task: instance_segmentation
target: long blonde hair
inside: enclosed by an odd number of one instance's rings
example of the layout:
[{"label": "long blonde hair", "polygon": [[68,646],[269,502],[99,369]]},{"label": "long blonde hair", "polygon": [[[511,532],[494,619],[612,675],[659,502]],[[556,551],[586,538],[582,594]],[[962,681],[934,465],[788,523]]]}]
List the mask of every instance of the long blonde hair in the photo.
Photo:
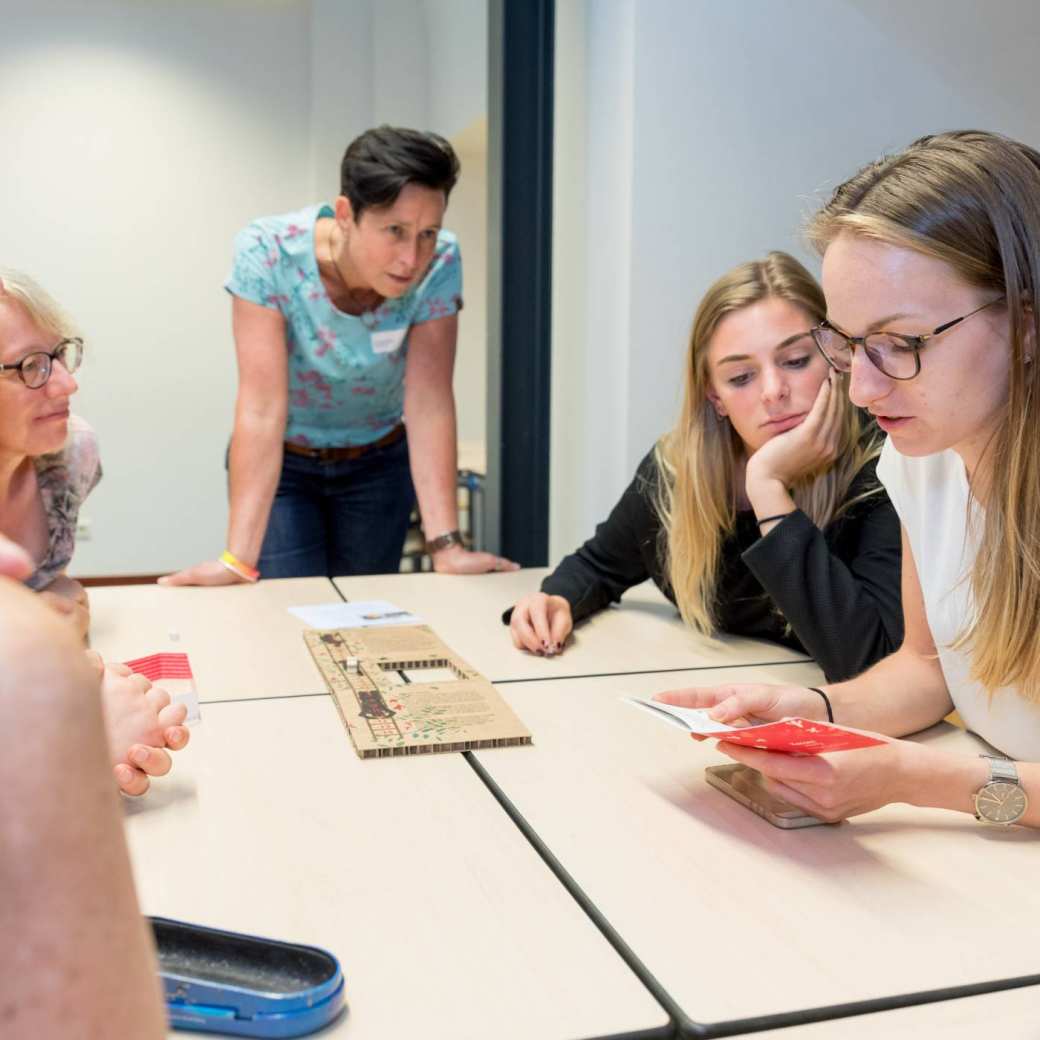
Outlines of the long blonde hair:
[{"label": "long blonde hair", "polygon": [[[694,318],[687,351],[684,399],[678,424],[656,445],[657,477],[653,500],[663,527],[658,552],[684,622],[707,635],[716,631],[716,593],[722,543],[736,524],[736,471],[746,447],[727,420],[718,418],[707,394],[710,384],[708,349],[712,336],[724,317],[769,297],[784,299],[807,313],[807,329],[824,318],[826,310],[822,291],[808,271],[790,255],[775,250],[762,259],[741,264],[717,280],[703,297]],[[844,500],[852,480],[865,463],[880,450],[873,437],[865,437],[860,415],[842,391],[841,436],[837,460],[828,470],[809,475],[792,489],[792,498],[817,526],[823,527],[852,504]]]},{"label": "long blonde hair", "polygon": [[838,234],[850,233],[910,249],[945,262],[968,284],[1004,296],[1010,324],[1010,371],[1008,401],[1001,421],[985,452],[987,495],[978,551],[969,575],[975,608],[953,646],[971,651],[971,676],[991,694],[1003,686],[1015,686],[1026,699],[1040,703],[1040,641],[1035,630],[1040,613],[1040,432],[1035,406],[1040,397],[1040,364],[1027,365],[1028,343],[1040,344],[1040,152],[1008,138],[983,131],[960,131],[921,138],[902,152],[871,164],[836,189],[830,201],[812,218],[808,234],[821,253]]}]

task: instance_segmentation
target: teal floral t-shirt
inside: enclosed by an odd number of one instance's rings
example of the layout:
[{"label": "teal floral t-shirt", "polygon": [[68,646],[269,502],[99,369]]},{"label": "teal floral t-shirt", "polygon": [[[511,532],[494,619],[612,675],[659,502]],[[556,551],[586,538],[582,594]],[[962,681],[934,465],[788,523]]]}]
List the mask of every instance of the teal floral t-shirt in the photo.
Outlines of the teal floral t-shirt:
[{"label": "teal floral t-shirt", "polygon": [[289,214],[255,219],[236,236],[233,267],[224,288],[233,295],[280,312],[285,318],[288,353],[289,403],[286,439],[301,446],[336,447],[365,444],[380,439],[401,421],[404,393],[404,372],[411,326],[456,313],[462,306],[461,260],[456,237],[443,229],[439,234],[432,261],[423,277],[403,296],[385,300],[375,311],[354,317],[334,307],[320,278],[314,248],[314,229],[317,219],[335,216],[331,207],[321,203]]}]

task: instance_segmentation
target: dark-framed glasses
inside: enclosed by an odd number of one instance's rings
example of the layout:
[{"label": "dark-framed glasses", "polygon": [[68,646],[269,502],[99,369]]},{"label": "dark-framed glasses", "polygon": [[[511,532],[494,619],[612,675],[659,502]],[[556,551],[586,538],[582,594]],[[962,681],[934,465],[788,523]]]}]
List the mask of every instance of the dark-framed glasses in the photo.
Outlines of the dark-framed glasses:
[{"label": "dark-framed glasses", "polygon": [[77,337],[62,339],[50,353],[41,351],[28,354],[15,364],[4,365],[0,363],[0,376],[17,372],[21,380],[28,388],[35,389],[43,387],[51,376],[54,362],[58,360],[70,375],[77,371],[83,359],[84,346],[82,338]]},{"label": "dark-framed glasses", "polygon": [[984,304],[972,311],[938,326],[929,333],[918,335],[909,335],[880,331],[857,337],[847,335],[826,319],[810,331],[817,347],[832,368],[843,373],[851,371],[854,348],[860,345],[873,365],[884,374],[895,380],[908,380],[918,376],[921,367],[920,351],[928,342],[985,309],[1005,299],[1001,296]]}]

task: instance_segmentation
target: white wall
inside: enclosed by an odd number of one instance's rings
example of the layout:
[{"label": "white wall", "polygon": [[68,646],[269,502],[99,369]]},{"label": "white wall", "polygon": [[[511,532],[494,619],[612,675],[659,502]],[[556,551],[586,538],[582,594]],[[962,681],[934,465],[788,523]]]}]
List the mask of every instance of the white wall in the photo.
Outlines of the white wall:
[{"label": "white wall", "polygon": [[630,346],[631,215],[633,113],[631,83],[635,21],[633,0],[596,0],[587,4],[558,2],[555,59],[554,221],[553,238],[551,461],[550,470],[550,560],[554,562],[590,532],[625,469],[626,436],[630,404],[625,368]]},{"label": "white wall", "polygon": [[453,139],[461,165],[460,177],[451,197],[445,219],[446,225],[457,235],[463,259],[464,307],[459,319],[459,338],[454,379],[459,441],[484,443],[486,426],[487,330],[487,238],[488,234],[487,135],[486,118],[474,123],[469,131],[456,135]]},{"label": "white wall", "polygon": [[[0,194],[0,262],[32,272],[75,314],[87,337],[88,355],[74,406],[99,432],[106,477],[84,508],[92,539],[81,542],[71,569],[80,574],[158,572],[213,556],[222,546],[226,521],[224,450],[231,427],[235,380],[228,302],[223,289],[234,232],[255,215],[285,211],[337,193],[339,160],[347,140],[379,120],[455,133],[467,124],[487,89],[469,77],[456,124],[442,129],[427,122],[433,103],[446,120],[453,86],[430,72],[448,57],[431,49],[450,35],[442,23],[428,31],[428,10],[460,16],[452,46],[486,53],[486,0],[231,0],[205,3],[152,0],[33,0],[0,0],[0,122],[3,144],[3,190]],[[483,242],[480,232],[483,172],[472,168],[449,214],[467,226],[467,301],[482,284]],[[469,306],[462,320],[459,365],[476,351],[483,360],[484,321],[469,319]],[[459,399],[461,427],[483,430],[483,382]],[[461,213],[467,197],[475,212]]]},{"label": "white wall", "polygon": [[0,207],[4,262],[34,274],[79,319],[89,347],[74,408],[96,426],[107,476],[83,509],[93,528],[73,564],[79,573],[154,571],[212,556],[222,543],[225,518],[223,451],[230,429],[235,380],[227,303],[223,289],[234,231],[253,215],[289,208],[306,196],[307,135],[309,26],[297,8],[98,2],[89,4],[37,1],[33,6],[4,3],[0,36],[0,124],[3,128],[3,185]]},{"label": "white wall", "polygon": [[[798,237],[803,218],[833,185],[885,150],[897,149],[926,132],[972,126],[1003,131],[1040,146],[1040,110],[1035,102],[1035,49],[1040,37],[1040,7],[1026,0],[986,5],[969,0],[789,0],[779,4],[766,0],[558,0],[557,126],[568,135],[569,164],[556,169],[552,555],[571,550],[609,510],[642,456],[677,415],[685,339],[695,306],[707,286],[730,266],[774,248],[787,249],[819,268]],[[560,487],[560,474],[587,474],[581,496]],[[580,126],[559,116],[583,109],[587,115]],[[574,156],[579,148],[588,156],[583,168]],[[565,203],[584,196],[584,208]]]}]

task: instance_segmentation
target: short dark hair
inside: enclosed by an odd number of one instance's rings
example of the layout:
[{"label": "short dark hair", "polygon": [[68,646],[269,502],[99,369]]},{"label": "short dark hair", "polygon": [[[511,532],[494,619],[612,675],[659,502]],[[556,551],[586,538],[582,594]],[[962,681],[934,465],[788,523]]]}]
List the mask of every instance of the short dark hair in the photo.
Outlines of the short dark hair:
[{"label": "short dark hair", "polygon": [[459,161],[450,143],[438,134],[384,125],[366,131],[350,143],[345,152],[341,165],[341,194],[349,199],[353,212],[353,218],[356,223],[366,208],[391,206],[407,183],[413,183],[444,192],[446,200],[458,178],[460,167]]}]

